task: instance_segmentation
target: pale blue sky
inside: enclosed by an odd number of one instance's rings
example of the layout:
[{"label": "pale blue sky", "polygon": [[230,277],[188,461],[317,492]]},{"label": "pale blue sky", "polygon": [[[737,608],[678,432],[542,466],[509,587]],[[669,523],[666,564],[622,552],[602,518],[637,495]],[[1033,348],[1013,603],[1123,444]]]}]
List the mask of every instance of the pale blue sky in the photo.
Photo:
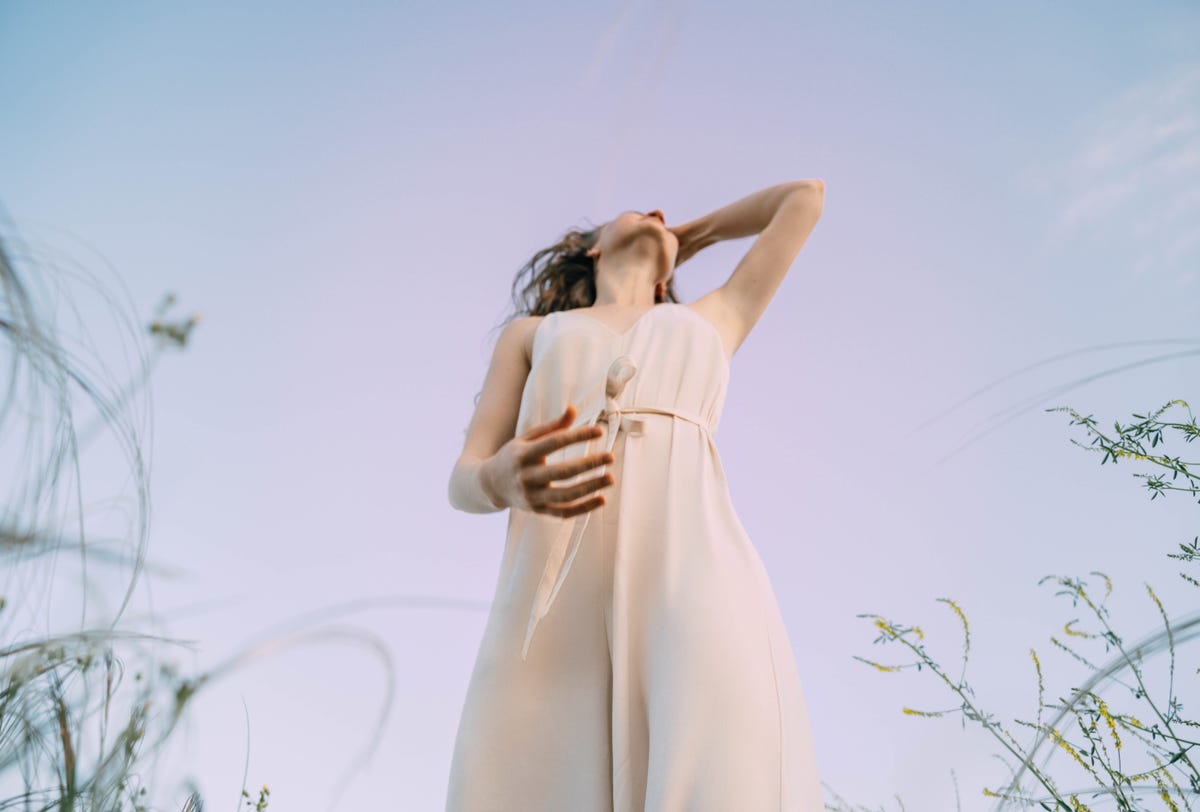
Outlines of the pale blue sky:
[{"label": "pale blue sky", "polygon": [[[660,208],[676,224],[776,182],[819,176],[827,185],[824,215],[768,310],[735,358],[718,440],[736,506],[772,578],[796,653],[826,783],[854,803],[952,810],[954,768],[967,810],[986,808],[979,790],[1004,778],[991,741],[955,720],[907,718],[899,707],[950,708],[953,699],[926,674],[881,675],[851,657],[895,660],[857,613],[874,612],[925,628],[930,649],[957,673],[958,627],[937,597],[954,597],[972,618],[972,674],[979,701],[1003,720],[1035,715],[1037,683],[1026,651],[1038,647],[1052,692],[1078,683],[1082,674],[1045,639],[1077,612],[1035,582],[1046,573],[1115,576],[1114,620],[1136,638],[1157,620],[1141,582],[1151,582],[1176,615],[1196,605],[1165,553],[1195,534],[1196,506],[1180,494],[1151,503],[1132,465],[1106,466],[1068,441],[1086,437],[1050,406],[1071,405],[1109,425],[1179,397],[1200,405],[1196,359],[1183,358],[1101,379],[1041,403],[959,450],[1002,411],[1058,384],[1185,345],[1112,349],[1073,356],[1000,384],[918,432],[915,428],[986,384],[1051,355],[1123,341],[1200,338],[1200,13],[1195,4],[723,3],[353,3],[55,4],[0,2],[0,202],[24,239],[119,273],[144,318],[167,289],[204,317],[186,354],[163,359],[153,380],[152,560],[187,571],[186,581],[150,580],[164,632],[202,643],[187,667],[213,666],[258,632],[302,613],[359,599],[442,595],[459,608],[382,607],[337,618],[377,635],[397,666],[396,696],[378,749],[342,797],[338,809],[440,809],[456,726],[503,549],[505,514],[465,515],[449,508],[445,489],[518,267],[569,227],[601,222],[624,209]],[[212,804],[235,803],[249,746],[249,783],[270,785],[273,809],[320,809],[373,729],[386,686],[378,658],[357,646],[325,643],[258,662],[203,694],[163,770],[195,775]],[[710,247],[679,270],[677,288],[686,302],[720,284],[752,242]],[[68,602],[78,575],[64,560],[57,585]]]}]

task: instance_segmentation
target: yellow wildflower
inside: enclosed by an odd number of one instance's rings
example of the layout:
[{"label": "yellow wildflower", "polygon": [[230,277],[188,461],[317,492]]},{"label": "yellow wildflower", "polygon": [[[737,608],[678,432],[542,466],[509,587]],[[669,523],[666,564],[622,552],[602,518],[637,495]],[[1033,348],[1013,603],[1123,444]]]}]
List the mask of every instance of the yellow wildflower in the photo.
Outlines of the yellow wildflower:
[{"label": "yellow wildflower", "polygon": [[1100,712],[1109,727],[1117,749],[1121,749],[1121,741],[1117,732],[1115,722],[1109,711],[1105,702],[1097,697]]},{"label": "yellow wildflower", "polygon": [[1089,765],[1084,761],[1080,755],[1061,735],[1057,730],[1052,727],[1049,730],[1056,743],[1065,750],[1082,766],[1090,771]]},{"label": "yellow wildflower", "polygon": [[1087,638],[1095,638],[1097,635],[1085,632],[1073,630],[1071,627],[1073,623],[1077,623],[1079,619],[1074,619],[1065,624],[1063,628],[1065,633],[1072,636]]}]

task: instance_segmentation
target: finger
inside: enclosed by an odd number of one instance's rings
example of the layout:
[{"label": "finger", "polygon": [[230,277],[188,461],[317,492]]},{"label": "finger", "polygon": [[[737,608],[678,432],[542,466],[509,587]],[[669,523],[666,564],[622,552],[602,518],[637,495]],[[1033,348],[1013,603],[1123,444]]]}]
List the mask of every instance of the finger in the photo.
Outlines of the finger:
[{"label": "finger", "polygon": [[526,447],[519,457],[520,465],[526,465],[542,461],[547,456],[560,448],[578,442],[591,440],[603,435],[604,429],[603,425],[585,425],[568,430],[560,430],[536,440]]},{"label": "finger", "polygon": [[615,460],[611,452],[603,452],[596,454],[567,461],[544,465],[536,466],[533,471],[527,474],[526,482],[531,485],[542,486],[554,481],[568,479],[597,467],[610,464]]},{"label": "finger", "polygon": [[537,512],[564,518],[569,518],[577,515],[600,507],[606,503],[603,494],[596,497],[575,505],[565,507],[552,505],[536,508]]},{"label": "finger", "polygon": [[554,420],[533,427],[523,434],[522,438],[528,440],[536,439],[545,435],[548,433],[564,426],[569,426],[576,416],[576,409],[574,404],[568,404],[562,414]]},{"label": "finger", "polygon": [[593,492],[610,486],[615,482],[612,473],[606,473],[601,476],[589,478],[582,482],[569,486],[556,487],[552,486],[542,489],[534,495],[531,501],[535,501],[539,504],[560,504],[577,500]]}]

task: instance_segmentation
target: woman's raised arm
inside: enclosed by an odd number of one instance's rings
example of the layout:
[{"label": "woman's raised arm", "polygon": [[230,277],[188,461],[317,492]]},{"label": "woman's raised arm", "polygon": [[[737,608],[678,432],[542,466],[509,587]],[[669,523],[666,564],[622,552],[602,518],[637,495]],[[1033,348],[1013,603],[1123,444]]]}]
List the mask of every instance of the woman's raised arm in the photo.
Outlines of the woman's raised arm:
[{"label": "woman's raised arm", "polygon": [[819,179],[806,179],[777,185],[760,190],[697,219],[671,229],[680,240],[677,266],[702,248],[719,241],[760,234],[724,284],[696,300],[692,306],[716,324],[732,354],[743,341],[769,304],[821,215],[824,196],[824,183]]}]

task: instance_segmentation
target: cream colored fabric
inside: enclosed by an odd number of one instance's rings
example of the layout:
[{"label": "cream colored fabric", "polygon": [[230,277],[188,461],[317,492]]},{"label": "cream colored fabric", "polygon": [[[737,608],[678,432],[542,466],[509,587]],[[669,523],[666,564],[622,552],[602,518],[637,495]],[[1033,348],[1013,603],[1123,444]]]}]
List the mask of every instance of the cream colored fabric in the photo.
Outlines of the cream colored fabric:
[{"label": "cream colored fabric", "polygon": [[[599,421],[609,427],[603,438],[558,450],[547,462],[590,454],[612,445],[614,483],[603,507],[567,520],[512,508],[496,589],[459,722],[449,778],[447,812],[823,812],[809,719],[794,657],[768,575],[734,510],[714,438],[730,377],[720,336],[708,320],[684,304],[656,305],[622,334],[582,311],[562,311],[545,316],[534,335],[532,367],[524,389],[516,432],[556,418],[570,401],[580,409],[577,424]],[[569,482],[603,473],[596,468]]]}]

